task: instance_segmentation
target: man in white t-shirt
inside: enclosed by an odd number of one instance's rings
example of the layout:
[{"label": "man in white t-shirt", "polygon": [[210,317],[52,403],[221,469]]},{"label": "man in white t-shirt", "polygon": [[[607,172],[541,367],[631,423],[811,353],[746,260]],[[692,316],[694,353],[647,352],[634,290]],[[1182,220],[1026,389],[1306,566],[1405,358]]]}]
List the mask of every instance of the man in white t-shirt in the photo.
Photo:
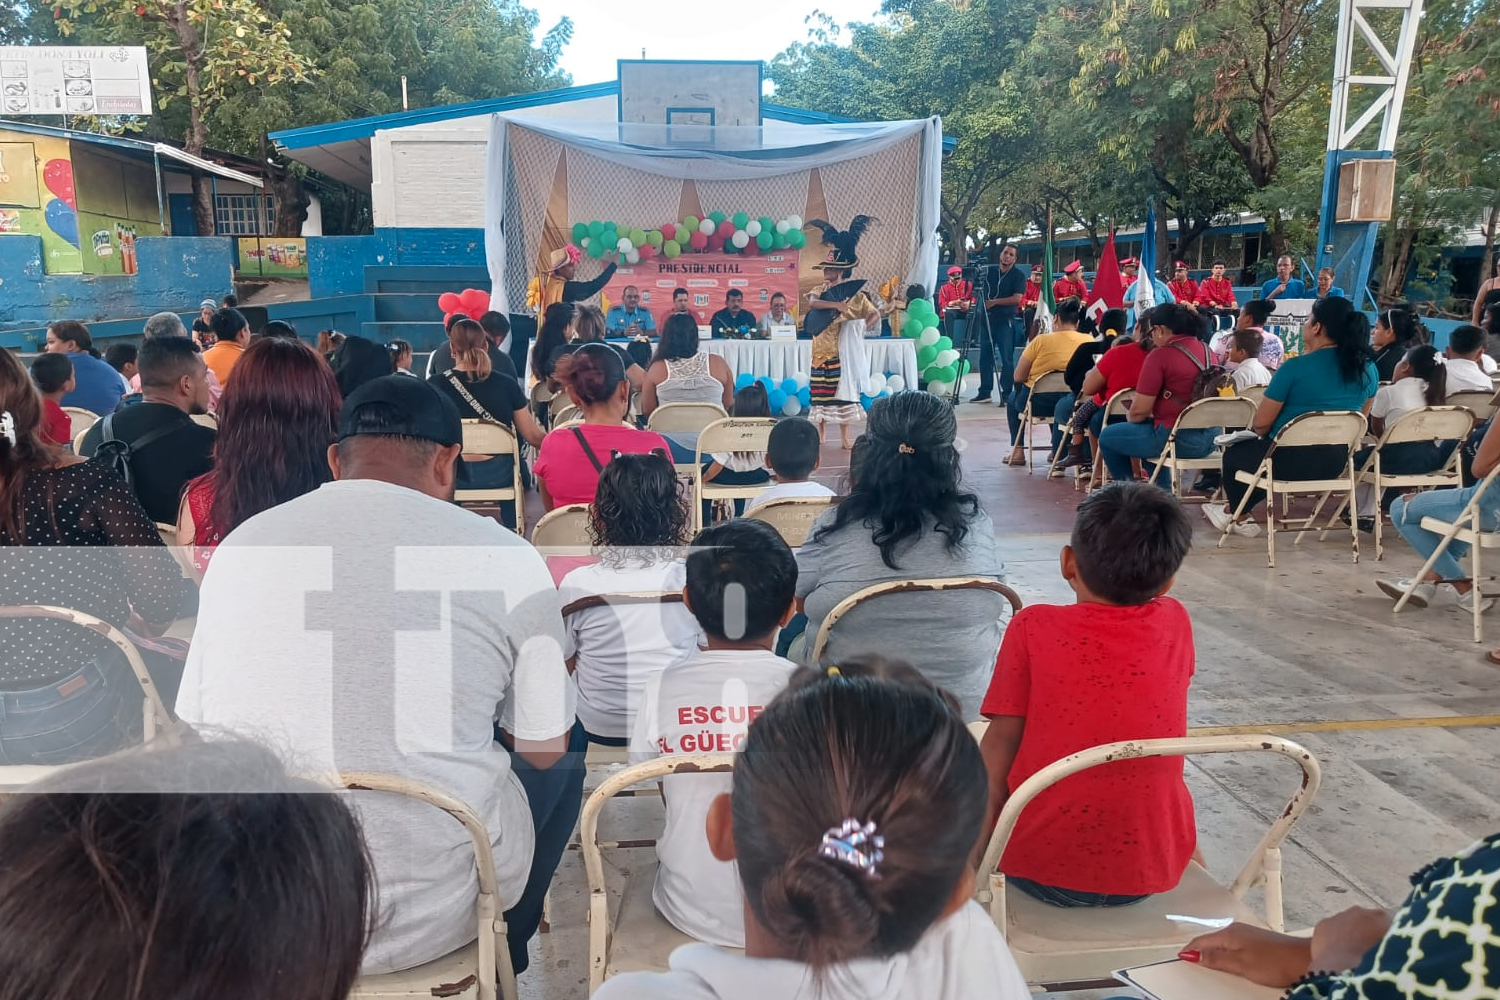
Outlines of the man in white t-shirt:
[{"label": "man in white t-shirt", "polygon": [[[797,562],[775,529],[755,520],[737,520],[700,532],[687,559],[685,600],[706,636],[706,647],[652,678],[637,718],[630,754],[632,763],[678,753],[737,751],[751,722],[786,684],[797,665],[772,653],[777,630],[788,622],[794,610]],[[729,947],[744,947],[743,900],[734,864],[713,858],[704,829],[712,800],[730,790],[731,777],[720,774],[686,774],[667,777],[663,792],[667,813],[665,830],[657,845],[659,868],[652,899],[667,921],[697,940]]]},{"label": "man in white t-shirt", "polygon": [[[329,459],[336,481],[249,519],[220,543],[202,589],[197,627],[176,705],[181,719],[204,729],[261,739],[286,754],[292,767],[309,772],[368,771],[405,777],[450,793],[473,808],[489,832],[514,964],[524,969],[528,941],[539,922],[543,897],[581,806],[582,742],[562,655],[562,624],[551,578],[536,550],[494,522],[451,504],[462,425],[454,405],[424,381],[392,375],[365,384],[346,399]],[[471,841],[462,827],[430,806],[379,792],[353,795],[371,851],[380,907],[363,969],[371,974],[406,969],[438,958],[474,939],[477,884]],[[495,742],[496,728],[512,749]]]},{"label": "man in white t-shirt", "polygon": [[[1493,369],[1494,362],[1485,352],[1485,332],[1477,326],[1463,325],[1452,330],[1446,352],[1446,390],[1448,394],[1472,391],[1492,391],[1493,385],[1489,372]],[[1484,362],[1489,362],[1491,367],[1486,367]]]},{"label": "man in white t-shirt", "polygon": [[821,441],[816,427],[808,420],[799,417],[780,420],[769,436],[765,463],[773,472],[773,484],[748,502],[745,509],[746,513],[772,500],[803,497],[826,498],[836,495],[827,487],[809,479],[819,466]]}]

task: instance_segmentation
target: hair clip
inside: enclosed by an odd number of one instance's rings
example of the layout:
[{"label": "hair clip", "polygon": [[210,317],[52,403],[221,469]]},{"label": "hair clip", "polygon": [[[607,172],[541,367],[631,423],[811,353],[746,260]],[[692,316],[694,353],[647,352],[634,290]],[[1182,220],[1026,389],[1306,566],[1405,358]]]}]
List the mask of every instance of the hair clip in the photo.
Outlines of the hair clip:
[{"label": "hair clip", "polygon": [[916,454],[916,449],[904,442],[898,443],[898,452],[902,454]]},{"label": "hair clip", "polygon": [[840,668],[835,665],[831,665],[826,668],[826,676],[832,678],[841,677],[842,675]]},{"label": "hair clip", "polygon": [[854,818],[846,818],[841,825],[825,832],[818,850],[819,856],[844,864],[863,872],[867,878],[878,879],[877,865],[883,860],[884,837],[876,833],[876,825],[873,820],[862,824]]},{"label": "hair clip", "polygon": [[14,417],[9,411],[0,411],[0,436],[6,439],[12,448],[17,445],[17,438]]}]

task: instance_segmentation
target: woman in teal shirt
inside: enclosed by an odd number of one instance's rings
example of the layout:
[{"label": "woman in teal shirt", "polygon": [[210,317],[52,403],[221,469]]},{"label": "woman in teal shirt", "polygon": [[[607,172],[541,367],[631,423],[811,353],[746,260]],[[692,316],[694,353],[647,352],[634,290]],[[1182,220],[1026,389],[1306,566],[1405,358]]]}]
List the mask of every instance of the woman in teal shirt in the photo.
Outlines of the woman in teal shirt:
[{"label": "woman in teal shirt", "polygon": [[[1304,354],[1285,361],[1273,376],[1251,425],[1260,438],[1238,442],[1225,449],[1221,463],[1222,479],[1229,503],[1204,505],[1205,516],[1220,530],[1248,536],[1259,534],[1260,527],[1247,516],[1265,497],[1263,490],[1253,490],[1239,521],[1233,518],[1248,487],[1236,479],[1236,472],[1251,472],[1261,464],[1281,428],[1295,417],[1314,411],[1359,411],[1367,414],[1378,386],[1378,375],[1370,353],[1370,330],[1367,317],[1341,296],[1317,300],[1303,332]],[[1338,444],[1279,449],[1272,460],[1277,479],[1302,480],[1332,478],[1342,472],[1348,457],[1348,449]]]}]

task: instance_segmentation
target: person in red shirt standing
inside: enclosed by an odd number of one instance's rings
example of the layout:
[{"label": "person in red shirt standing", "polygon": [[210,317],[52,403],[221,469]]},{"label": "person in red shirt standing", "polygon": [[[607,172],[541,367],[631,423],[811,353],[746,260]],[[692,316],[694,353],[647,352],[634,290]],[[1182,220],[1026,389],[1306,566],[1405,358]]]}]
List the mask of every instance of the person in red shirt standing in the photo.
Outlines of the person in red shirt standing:
[{"label": "person in red shirt standing", "polygon": [[1077,298],[1087,304],[1089,291],[1087,283],[1082,278],[1082,262],[1076,260],[1063,267],[1063,277],[1055,282],[1053,286],[1054,301],[1059,303],[1068,298]]},{"label": "person in red shirt standing", "polygon": [[1181,260],[1174,263],[1174,276],[1172,281],[1168,283],[1168,287],[1176,301],[1196,311],[1199,292],[1199,286],[1189,276],[1188,265]]},{"label": "person in red shirt standing", "polygon": [[1028,341],[1034,336],[1033,326],[1035,321],[1036,309],[1042,295],[1043,269],[1041,265],[1034,265],[1030,277],[1025,285],[1021,304],[1023,321]]},{"label": "person in red shirt standing", "polygon": [[1196,303],[1200,310],[1213,317],[1216,330],[1221,329],[1226,325],[1232,327],[1239,312],[1239,308],[1231,282],[1225,277],[1225,263],[1221,260],[1213,260],[1212,265],[1211,276],[1205,279],[1198,287]]},{"label": "person in red shirt standing", "polygon": [[[984,843],[1007,799],[1027,778],[1063,757],[1105,742],[1186,736],[1188,690],[1196,664],[1192,628],[1186,608],[1166,595],[1191,545],[1192,529],[1179,502],[1166,491],[1144,484],[1123,481],[1091,493],[1079,506],[1070,542],[1061,551],[1061,572],[1078,598],[1071,606],[1032,605],[1016,613],[1004,635],[992,681],[980,711],[990,722],[980,747],[991,783]],[[1123,906],[1174,888],[1197,853],[1193,800],[1184,782],[1181,756],[1116,762],[1086,770],[1040,793],[1022,813],[998,866],[1010,885],[1046,903],[1062,907]]]}]

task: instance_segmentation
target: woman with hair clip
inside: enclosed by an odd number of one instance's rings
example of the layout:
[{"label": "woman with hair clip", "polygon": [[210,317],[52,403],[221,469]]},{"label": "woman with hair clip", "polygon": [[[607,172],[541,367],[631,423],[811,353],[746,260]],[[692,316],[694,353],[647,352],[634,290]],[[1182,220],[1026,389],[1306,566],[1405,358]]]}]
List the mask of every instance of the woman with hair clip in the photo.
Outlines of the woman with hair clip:
[{"label": "woman with hair clip", "polygon": [[[688,540],[688,507],[678,488],[674,467],[665,452],[617,455],[602,469],[590,513],[589,533],[598,562],[570,570],[558,586],[559,600],[564,607],[585,598],[611,594],[682,591],[686,581],[684,564],[677,551]],[[577,716],[589,740],[602,746],[625,747],[647,683],[667,666],[697,649],[701,635],[692,613],[681,603],[588,607],[565,617],[565,655],[577,689]]]},{"label": "woman with hair clip", "polygon": [[[1266,496],[1260,489],[1252,492],[1237,520],[1236,513],[1249,488],[1237,479],[1237,472],[1252,472],[1264,460],[1281,428],[1296,416],[1317,411],[1357,411],[1367,415],[1378,387],[1378,375],[1369,354],[1370,333],[1368,319],[1343,297],[1317,299],[1303,331],[1304,353],[1283,363],[1273,376],[1249,428],[1260,437],[1235,443],[1225,449],[1221,463],[1222,483],[1229,503],[1203,505],[1205,517],[1221,532],[1253,537],[1262,529],[1248,516]],[[1272,461],[1276,477],[1281,480],[1324,479],[1339,475],[1349,455],[1342,444],[1277,449]]]},{"label": "woman with hair clip", "polygon": [[1026,1000],[1028,988],[992,919],[972,898],[975,875],[968,856],[982,825],[987,789],[984,763],[953,699],[907,663],[870,656],[840,660],[837,666],[799,671],[751,724],[735,763],[732,791],[712,800],[706,825],[709,848],[718,860],[735,863],[744,896],[745,947],[743,956],[700,943],[677,948],[665,973],[632,973],[610,979],[595,994],[597,1000],[740,1000],[751,995],[796,1000]]},{"label": "woman with hair clip", "polygon": [[[14,353],[0,349],[0,606],[49,605],[75,609],[123,628],[132,623],[138,632],[158,635],[175,619],[181,598],[181,573],[147,512],[112,466],[100,459],[85,461],[42,439],[42,399]],[[141,738],[142,700],[127,660],[112,644],[78,627],[44,619],[0,618],[0,764],[59,764],[102,755]],[[169,705],[181,674],[180,662],[169,676],[167,659],[145,654]]]},{"label": "woman with hair clip", "polygon": [[1420,344],[1426,343],[1425,329],[1410,308],[1403,305],[1382,311],[1378,315],[1372,336],[1374,350],[1373,357],[1381,383],[1395,380],[1395,371],[1410,350]]},{"label": "woman with hair clip", "polygon": [[[851,472],[850,493],[820,517],[798,555],[797,594],[808,620],[803,651],[792,658],[806,662],[812,638],[836,604],[867,586],[896,580],[973,575],[1003,580],[1004,569],[996,550],[993,525],[974,494],[963,488],[953,407],[929,393],[908,389],[875,402]],[[892,595],[846,617],[824,653],[833,662],[867,651],[909,655],[932,680],[957,696],[966,719],[975,719],[999,649],[1004,598],[992,591],[977,590]]]},{"label": "woman with hair clip", "polygon": [[583,424],[554,430],[544,437],[533,469],[545,508],[593,501],[600,474],[613,455],[624,453],[644,453],[659,450],[670,455],[669,443],[658,433],[639,430],[626,424],[630,390],[620,353],[610,345],[589,342],[559,359],[553,374],[583,414]]}]

